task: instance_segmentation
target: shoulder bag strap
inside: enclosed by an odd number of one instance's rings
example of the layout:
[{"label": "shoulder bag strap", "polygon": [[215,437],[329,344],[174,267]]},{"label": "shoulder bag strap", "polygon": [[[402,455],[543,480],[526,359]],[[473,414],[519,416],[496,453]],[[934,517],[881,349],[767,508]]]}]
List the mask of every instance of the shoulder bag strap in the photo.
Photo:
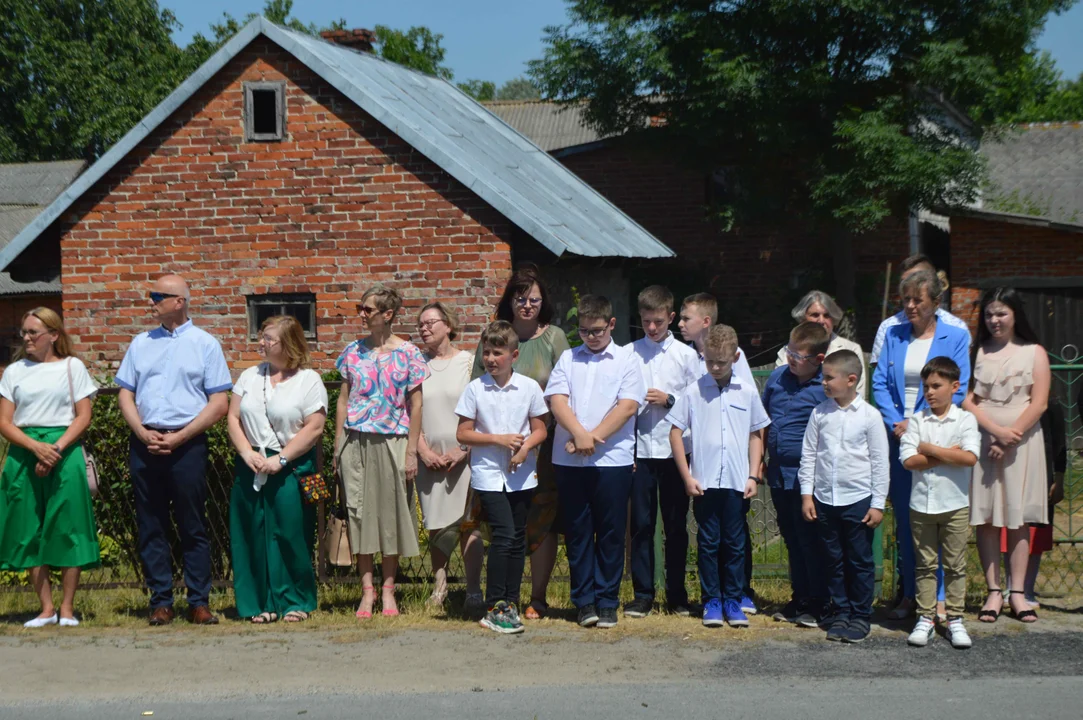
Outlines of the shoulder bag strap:
[{"label": "shoulder bag strap", "polygon": [[69,390],[69,396],[71,403],[73,415],[73,422],[76,412],[76,404],[74,396],[73,379],[71,366],[72,360],[70,356],[67,361],[67,375]]}]

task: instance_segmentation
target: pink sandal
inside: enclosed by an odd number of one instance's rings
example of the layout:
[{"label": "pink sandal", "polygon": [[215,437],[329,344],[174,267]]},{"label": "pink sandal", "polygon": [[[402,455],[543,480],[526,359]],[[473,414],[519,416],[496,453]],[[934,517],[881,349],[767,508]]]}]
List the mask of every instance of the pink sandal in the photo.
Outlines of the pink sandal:
[{"label": "pink sandal", "polygon": [[[363,610],[359,608],[355,614],[357,618],[365,620],[372,618],[372,612]],[[363,586],[363,591],[374,591],[374,586]],[[375,597],[373,597],[373,604],[375,601]]]},{"label": "pink sandal", "polygon": [[[382,610],[382,614],[389,617],[396,616],[400,614],[399,610],[396,608],[387,609],[389,608],[385,608]],[[390,585],[382,585],[382,590],[390,590],[394,597],[394,592],[395,586],[393,581]]]}]

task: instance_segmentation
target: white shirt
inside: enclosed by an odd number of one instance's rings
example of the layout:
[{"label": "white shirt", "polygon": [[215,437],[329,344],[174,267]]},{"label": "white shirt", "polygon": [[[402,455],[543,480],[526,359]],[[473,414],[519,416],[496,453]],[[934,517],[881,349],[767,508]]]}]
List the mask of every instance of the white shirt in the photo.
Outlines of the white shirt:
[{"label": "white shirt", "polygon": [[0,381],[0,395],[14,404],[13,424],[17,427],[69,427],[74,419],[72,393],[69,389],[68,368],[70,364],[75,401],[94,396],[98,389],[83,363],[79,359],[72,357],[52,362],[41,363],[25,359],[19,360],[6,368]]},{"label": "white shirt", "polygon": [[[640,369],[647,389],[657,389],[672,396],[676,399],[701,376],[701,363],[695,350],[674,338],[671,333],[661,343],[655,342],[645,337],[634,342],[632,349],[641,364]],[[636,423],[636,457],[651,459],[668,459],[673,457],[669,439],[670,424],[664,421],[669,410],[662,406],[645,403],[640,410]]]},{"label": "white shirt", "polygon": [[[900,459],[904,462],[918,453],[918,445],[924,442],[943,448],[958,447],[981,458],[981,437],[976,419],[972,414],[952,404],[943,418],[937,417],[930,409],[926,409],[910,418],[907,429],[900,442]],[[912,489],[910,499],[910,509],[927,514],[935,514],[951,512],[968,507],[972,468],[942,464],[924,471],[912,471]]]},{"label": "white shirt", "polygon": [[720,489],[744,491],[750,474],[749,461],[749,435],[771,424],[754,383],[747,383],[734,373],[726,386],[720,389],[717,381],[709,375],[703,376],[680,397],[666,418],[671,425],[682,430],[691,430],[695,443],[692,458],[691,473],[704,489]]},{"label": "white shirt", "polygon": [[[865,359],[862,349],[858,343],[840,336],[836,333],[832,333],[826,356],[840,350],[850,350],[856,354],[863,364],[863,370],[857,384],[857,393],[860,398],[867,398],[867,378],[869,374],[868,369],[864,367]],[[776,359],[775,367],[781,367],[788,364],[787,345],[783,345],[779,350]]]},{"label": "white shirt", "polygon": [[[478,433],[530,435],[530,419],[546,415],[549,411],[539,384],[527,376],[513,372],[507,383],[501,388],[488,372],[469,383],[457,403],[454,414],[474,421],[474,428]],[[525,460],[514,473],[510,471],[511,451],[504,447],[493,445],[472,446],[470,457],[470,487],[479,491],[514,492],[533,488],[538,485],[536,470],[538,447],[529,451]]]},{"label": "white shirt", "polygon": [[904,365],[904,380],[905,384],[904,395],[904,418],[911,418],[920,393],[922,389],[921,369],[926,365],[933,338],[917,339],[912,338],[907,347]]},{"label": "white shirt", "polygon": [[822,503],[833,506],[847,506],[872,496],[871,507],[883,511],[890,481],[888,439],[882,418],[877,410],[858,397],[845,409],[830,397],[813,410],[803,440],[802,456],[798,476],[802,495],[813,495]]},{"label": "white shirt", "polygon": [[[639,367],[640,363],[631,349],[611,342],[603,351],[594,354],[585,344],[562,353],[550,376],[544,395],[547,400],[556,394],[568,396],[570,406],[580,424],[588,431],[595,429],[620,400],[634,400],[640,407],[645,403],[646,387]],[[578,467],[618,467],[631,466],[633,462],[635,415],[602,444],[597,446],[594,455],[586,456],[567,453],[565,446],[572,435],[558,423],[554,435],[553,461],[555,465]]]},{"label": "white shirt", "polygon": [[[880,324],[875,337],[869,360],[870,364],[876,364],[879,359],[886,334],[890,328],[908,321],[904,311],[900,311],[894,315],[887,318]],[[955,316],[946,310],[938,307],[936,314],[938,319],[950,325],[969,331],[969,327],[966,322]]]},{"label": "white shirt", "polygon": [[280,451],[294,438],[310,415],[328,408],[328,396],[320,375],[312,369],[300,369],[290,378],[273,386],[266,374],[270,371],[267,362],[244,370],[234,385],[233,392],[241,398],[240,411],[241,424],[247,438],[254,448],[276,451]]}]

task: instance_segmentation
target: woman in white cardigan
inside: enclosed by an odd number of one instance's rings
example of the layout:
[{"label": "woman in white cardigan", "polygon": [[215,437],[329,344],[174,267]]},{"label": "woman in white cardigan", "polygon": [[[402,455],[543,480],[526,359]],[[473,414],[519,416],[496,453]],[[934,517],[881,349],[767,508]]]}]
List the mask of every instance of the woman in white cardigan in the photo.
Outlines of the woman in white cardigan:
[{"label": "woman in white cardigan", "polygon": [[[797,323],[814,322],[824,327],[830,335],[830,342],[827,355],[839,350],[850,350],[864,360],[864,355],[860,346],[855,342],[840,336],[833,330],[843,317],[843,311],[831,296],[819,290],[812,290],[801,299],[791,312],[792,317]],[[863,373],[858,382],[857,389],[859,397],[866,398],[867,373]],[[779,350],[775,367],[780,367],[788,363],[786,354],[787,346],[785,343]]]}]

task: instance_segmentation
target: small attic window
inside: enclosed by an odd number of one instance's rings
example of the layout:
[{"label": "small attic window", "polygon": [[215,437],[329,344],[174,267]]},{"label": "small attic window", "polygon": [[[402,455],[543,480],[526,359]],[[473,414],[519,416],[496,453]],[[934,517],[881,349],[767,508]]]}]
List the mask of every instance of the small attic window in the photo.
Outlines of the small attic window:
[{"label": "small attic window", "polygon": [[264,142],[282,140],[284,136],[285,120],[285,82],[247,82],[243,84],[244,90],[244,117],[246,141]]}]

